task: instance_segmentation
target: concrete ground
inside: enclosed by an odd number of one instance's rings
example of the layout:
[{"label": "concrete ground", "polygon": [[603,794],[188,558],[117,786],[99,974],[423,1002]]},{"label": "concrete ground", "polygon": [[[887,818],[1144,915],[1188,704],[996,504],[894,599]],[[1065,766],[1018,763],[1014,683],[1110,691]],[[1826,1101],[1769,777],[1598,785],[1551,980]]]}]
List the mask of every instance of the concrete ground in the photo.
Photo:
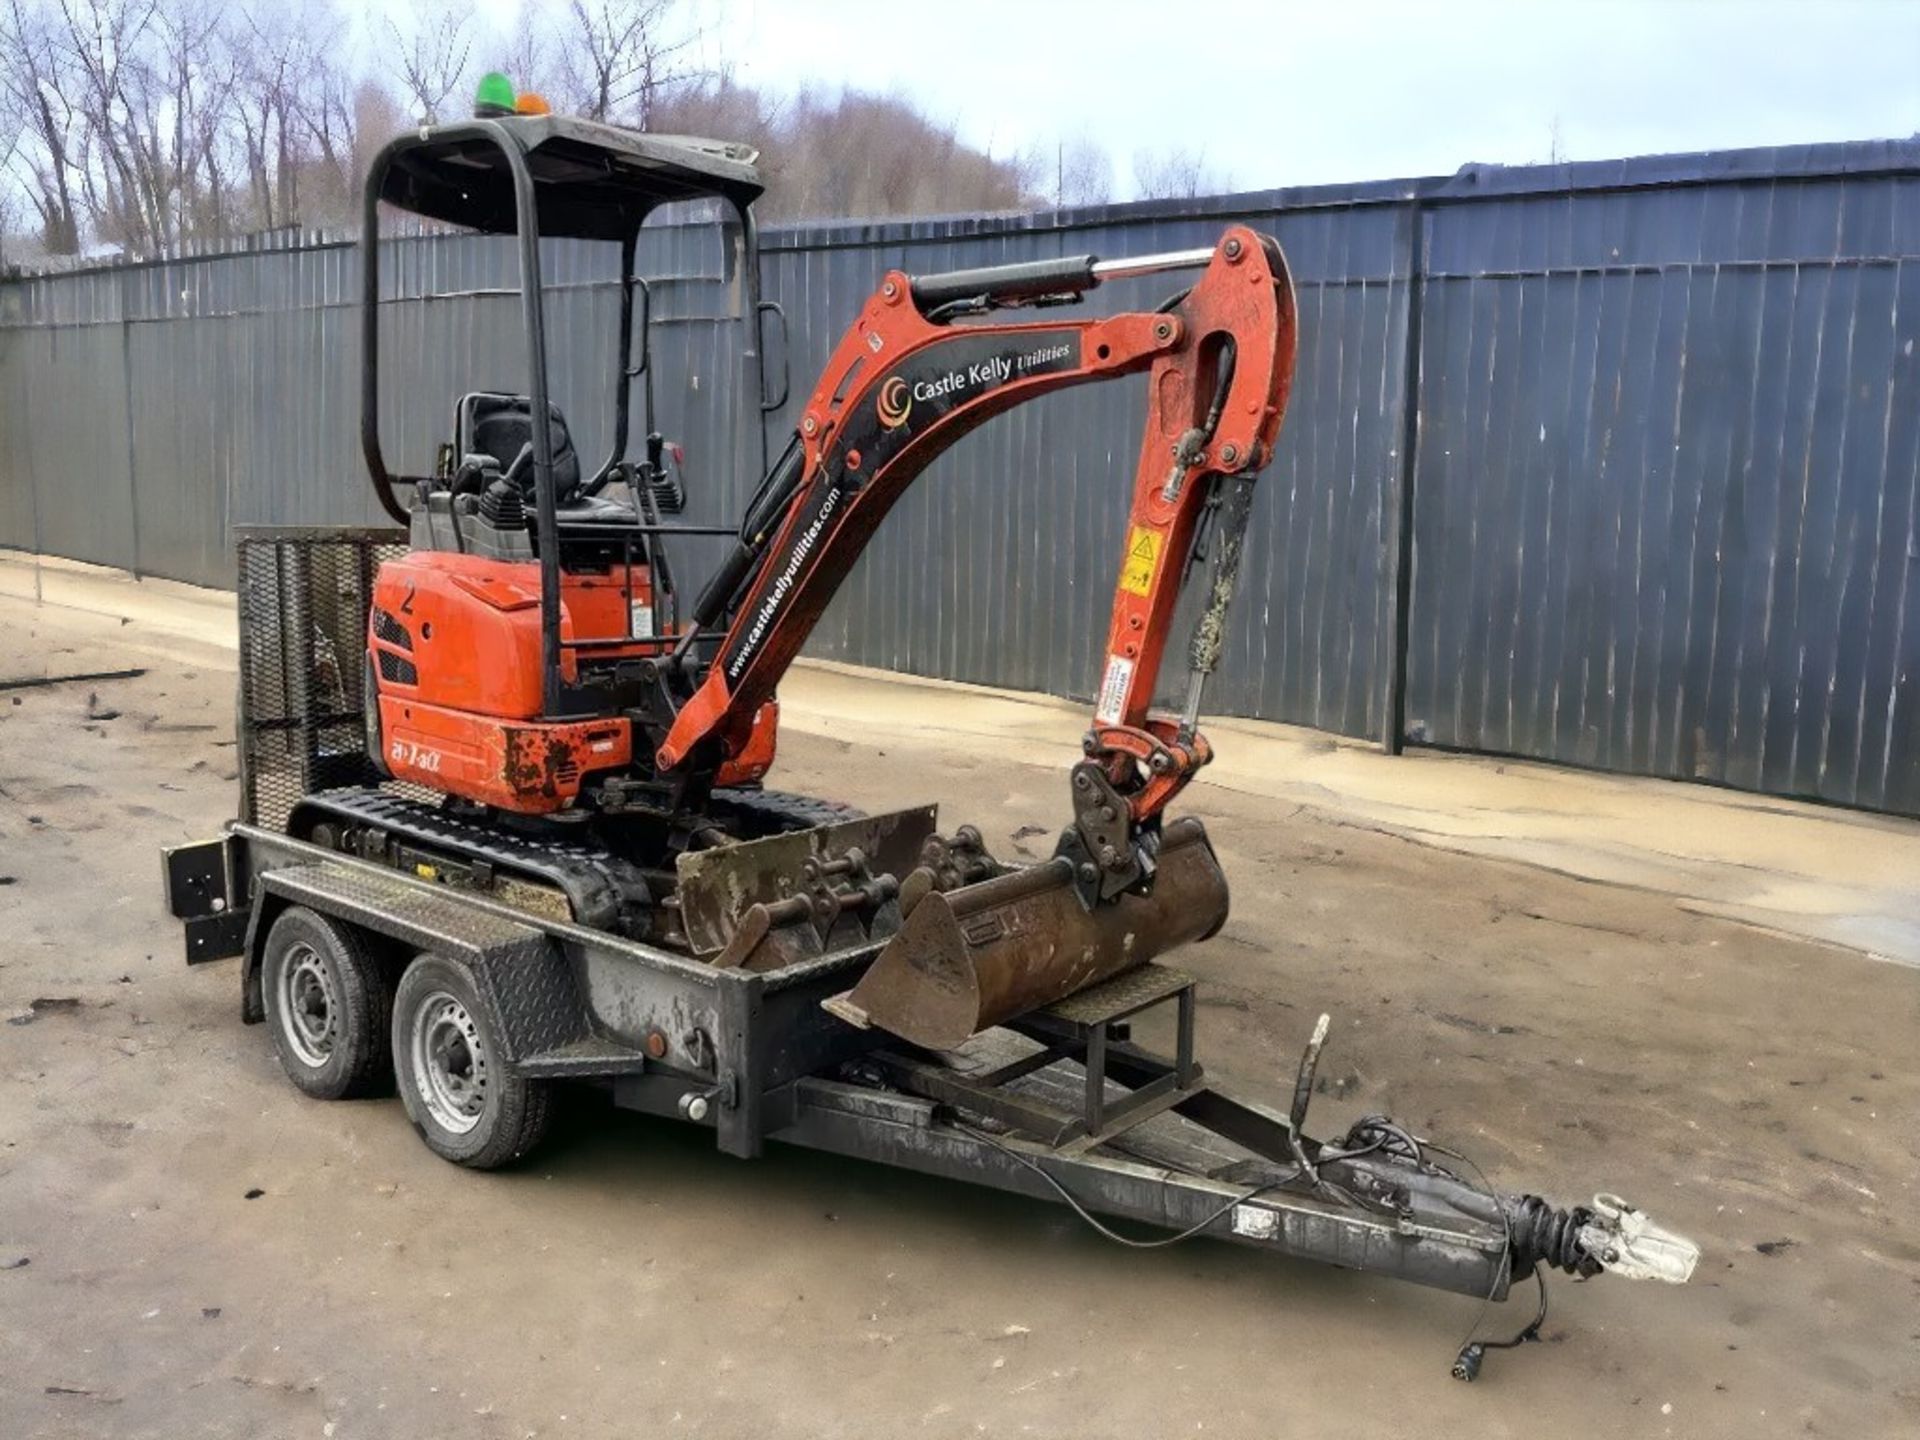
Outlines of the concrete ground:
[{"label": "concrete ground", "polygon": [[[1920,1428],[1920,1138],[1919,993],[1916,952],[1911,894],[1920,826],[1682,787],[1430,756],[1393,760],[1277,727],[1217,724],[1220,763],[1186,806],[1207,819],[1235,890],[1224,935],[1179,960],[1204,977],[1201,1052],[1217,1075],[1273,1101],[1319,1011],[1335,1015],[1317,1130],[1381,1109],[1467,1152],[1503,1186],[1574,1200],[1617,1189],[1706,1247],[1689,1288],[1555,1282],[1546,1344],[1492,1356],[1476,1387],[1445,1374],[1477,1307],[1467,1300],[1211,1244],[1122,1252],[1054,1208],[801,1153],[733,1162],[692,1131],[572,1096],[557,1140],[518,1172],[478,1177],[431,1157],[391,1101],[318,1105],[281,1080],[262,1031],[239,1024],[234,964],[187,969],[159,900],[157,846],[212,834],[233,809],[232,650],[218,602],[184,589],[42,573],[46,606],[17,598],[22,570],[0,564],[0,678],[145,666],[138,679],[0,691],[0,1012],[27,1022],[0,1027],[0,1268],[0,1437],[704,1435],[1908,1435]],[[933,798],[1007,854],[1061,820],[1072,707],[811,668],[788,685],[780,785],[877,808]],[[1525,1299],[1496,1311],[1489,1332],[1522,1324]],[[986,759],[983,732],[1010,746],[1011,761]]]}]

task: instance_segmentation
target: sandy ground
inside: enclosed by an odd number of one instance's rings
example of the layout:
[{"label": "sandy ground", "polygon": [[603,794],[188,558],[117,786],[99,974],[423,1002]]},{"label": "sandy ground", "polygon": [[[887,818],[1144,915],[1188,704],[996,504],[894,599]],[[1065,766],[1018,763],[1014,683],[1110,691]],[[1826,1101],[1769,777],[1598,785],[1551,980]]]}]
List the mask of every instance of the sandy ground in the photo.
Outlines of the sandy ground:
[{"label": "sandy ground", "polygon": [[[240,1025],[234,964],[187,969],[159,900],[157,846],[213,833],[233,808],[230,651],[99,616],[0,599],[0,672],[149,666],[141,679],[0,694],[0,1015],[42,998],[79,1001],[0,1029],[0,1267],[0,1321],[0,1436],[472,1437],[1042,1435],[1908,1436],[1920,1429],[1920,1126],[1920,978],[1911,969],[1676,907],[1673,896],[1408,842],[1363,818],[1232,787],[1194,787],[1234,885],[1235,915],[1221,939],[1181,959],[1206,979],[1201,1051],[1216,1073],[1273,1100],[1319,1010],[1336,1017],[1316,1129],[1381,1109],[1466,1150],[1503,1185],[1574,1200],[1617,1189],[1707,1247],[1691,1287],[1556,1283],[1546,1344],[1492,1357],[1476,1387],[1445,1373],[1476,1306],[1460,1298],[1209,1244],[1139,1254],[1110,1247],[1059,1210],[797,1152],[734,1162],[677,1125],[614,1113],[588,1091],[571,1098],[558,1140],[517,1173],[476,1177],[426,1153],[392,1101],[318,1105],[280,1079],[263,1031]],[[1022,826],[1056,826],[1065,808],[1059,767],[993,764],[933,723],[788,736],[779,783],[875,808],[933,798],[1009,852]],[[1496,1313],[1501,1331],[1525,1320],[1519,1303]]]}]

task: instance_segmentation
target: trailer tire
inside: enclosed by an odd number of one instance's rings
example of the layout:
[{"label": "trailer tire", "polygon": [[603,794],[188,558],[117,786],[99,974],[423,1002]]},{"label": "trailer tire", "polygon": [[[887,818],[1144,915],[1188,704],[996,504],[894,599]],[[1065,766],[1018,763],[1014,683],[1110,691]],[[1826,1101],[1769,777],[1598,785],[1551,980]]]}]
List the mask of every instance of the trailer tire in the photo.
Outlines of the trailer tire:
[{"label": "trailer tire", "polygon": [[392,1057],[406,1114],[428,1147],[443,1158],[469,1168],[485,1170],[506,1166],[529,1152],[543,1139],[551,1120],[552,1082],[526,1077],[508,1064],[470,968],[459,959],[423,952],[404,971],[393,1002]]},{"label": "trailer tire", "polygon": [[270,930],[262,954],[261,979],[265,1013],[278,1062],[295,1087],[322,1101],[390,1094],[393,1082],[390,1046],[392,988],[360,931],[300,905],[282,911]]}]

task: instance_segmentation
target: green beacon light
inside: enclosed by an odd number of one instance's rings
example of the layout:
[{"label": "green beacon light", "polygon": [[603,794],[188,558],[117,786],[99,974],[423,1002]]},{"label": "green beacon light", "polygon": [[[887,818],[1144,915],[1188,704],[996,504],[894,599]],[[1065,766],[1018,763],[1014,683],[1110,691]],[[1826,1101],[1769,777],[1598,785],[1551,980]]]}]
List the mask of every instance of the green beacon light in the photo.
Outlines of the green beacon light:
[{"label": "green beacon light", "polygon": [[499,72],[488,72],[480,79],[475,93],[473,114],[477,118],[493,118],[508,117],[515,114],[515,92],[507,76]]}]

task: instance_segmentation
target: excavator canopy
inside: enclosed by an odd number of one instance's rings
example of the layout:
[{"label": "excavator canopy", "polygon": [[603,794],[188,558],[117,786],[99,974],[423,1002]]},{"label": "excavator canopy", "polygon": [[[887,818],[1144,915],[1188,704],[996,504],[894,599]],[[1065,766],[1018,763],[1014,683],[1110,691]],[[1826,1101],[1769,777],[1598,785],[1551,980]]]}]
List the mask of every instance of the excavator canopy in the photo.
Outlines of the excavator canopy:
[{"label": "excavator canopy", "polygon": [[632,234],[651,211],[663,204],[712,196],[728,200],[742,213],[765,189],[755,167],[756,149],[736,142],[643,133],[567,116],[507,116],[482,122],[456,122],[401,137],[388,147],[389,164],[380,183],[378,200],[417,214],[487,233],[512,233],[518,228],[514,180],[498,137],[503,129],[520,141],[537,196],[538,231],[542,236],[619,241]]}]

